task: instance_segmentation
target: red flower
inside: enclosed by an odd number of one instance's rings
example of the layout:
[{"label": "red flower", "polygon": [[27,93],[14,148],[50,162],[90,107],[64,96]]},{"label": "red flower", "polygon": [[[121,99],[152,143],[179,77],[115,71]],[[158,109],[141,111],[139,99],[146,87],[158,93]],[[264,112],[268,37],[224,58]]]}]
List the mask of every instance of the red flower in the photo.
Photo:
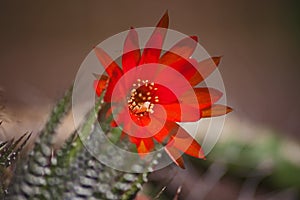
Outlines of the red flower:
[{"label": "red flower", "polygon": [[175,122],[190,122],[197,121],[201,118],[212,117],[226,114],[232,109],[224,105],[214,104],[221,98],[222,93],[216,89],[196,86],[212,73],[220,61],[220,57],[213,57],[204,61],[198,62],[191,57],[197,45],[197,37],[193,36],[183,39],[176,44],[168,51],[162,54],[162,47],[167,30],[169,20],[167,12],[159,22],[145,46],[143,50],[139,48],[138,35],[133,27],[129,32],[125,41],[122,58],[122,68],[101,48],[95,48],[95,52],[98,59],[105,68],[107,75],[102,75],[99,79],[95,81],[95,90],[99,97],[105,89],[104,101],[112,105],[106,115],[114,114],[113,125],[121,127],[123,134],[128,136],[131,142],[135,144],[139,155],[143,156],[151,151],[155,146],[154,141],[165,145],[164,149],[177,165],[184,168],[183,160],[181,156],[181,152],[199,158],[206,158],[199,143]]}]

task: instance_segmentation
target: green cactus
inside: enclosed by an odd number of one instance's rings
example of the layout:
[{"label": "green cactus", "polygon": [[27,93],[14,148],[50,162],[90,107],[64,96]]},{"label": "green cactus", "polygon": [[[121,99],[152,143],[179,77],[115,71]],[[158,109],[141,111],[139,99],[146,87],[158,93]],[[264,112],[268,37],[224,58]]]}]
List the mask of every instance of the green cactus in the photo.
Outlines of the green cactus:
[{"label": "green cactus", "polygon": [[[35,142],[34,148],[30,153],[27,160],[19,163],[13,179],[10,185],[6,199],[100,199],[132,199],[141,188],[142,184],[147,181],[147,173],[142,174],[122,172],[104,165],[94,158],[83,145],[81,139],[75,130],[59,150],[53,151],[53,138],[59,125],[63,118],[70,110],[72,91],[71,87],[53,110],[48,121]],[[96,131],[94,124],[98,119],[93,112],[98,112],[102,106],[100,97],[94,111],[90,113],[80,130],[85,135],[92,135]],[[112,130],[106,130],[109,132]]]}]

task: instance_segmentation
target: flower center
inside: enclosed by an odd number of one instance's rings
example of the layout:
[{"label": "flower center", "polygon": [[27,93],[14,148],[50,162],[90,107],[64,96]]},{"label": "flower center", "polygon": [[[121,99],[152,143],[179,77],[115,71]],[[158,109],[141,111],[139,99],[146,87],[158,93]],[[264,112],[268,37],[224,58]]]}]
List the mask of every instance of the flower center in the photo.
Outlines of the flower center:
[{"label": "flower center", "polygon": [[150,83],[148,80],[145,80],[137,79],[137,82],[133,84],[133,88],[131,91],[131,95],[128,101],[128,106],[130,111],[137,116],[141,117],[150,113],[153,113],[154,103],[158,103],[159,101],[159,97],[154,95],[156,94],[157,88],[153,82]]}]

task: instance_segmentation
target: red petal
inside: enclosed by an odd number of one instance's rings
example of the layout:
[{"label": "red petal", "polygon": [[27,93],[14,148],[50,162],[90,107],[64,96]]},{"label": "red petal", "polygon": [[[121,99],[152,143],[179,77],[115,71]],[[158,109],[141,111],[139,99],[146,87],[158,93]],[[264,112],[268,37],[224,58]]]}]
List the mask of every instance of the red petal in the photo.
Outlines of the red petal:
[{"label": "red petal", "polygon": [[198,84],[199,82],[193,77],[197,77],[201,76],[197,70],[198,66],[198,62],[194,59],[188,58],[185,59],[181,57],[178,57],[173,59],[174,62],[172,62],[172,60],[165,62],[170,62],[169,67],[170,67],[176,70],[182,74],[185,78],[187,80],[188,80],[192,87]]},{"label": "red petal", "polygon": [[103,91],[107,86],[109,80],[108,79],[110,78],[106,77],[108,76],[102,75],[99,80],[95,80],[94,82],[94,86],[97,96],[101,96],[101,95]]},{"label": "red petal", "polygon": [[[222,92],[213,88],[194,88],[194,90],[190,90],[188,91],[181,97],[180,98],[179,102],[182,104],[184,104],[192,106],[197,106],[201,110],[209,107],[216,102],[222,97]],[[198,105],[195,105],[195,99],[196,97],[198,101]]]},{"label": "red petal", "polygon": [[112,120],[111,123],[111,127],[114,127],[112,128],[117,127],[118,127],[118,124],[114,121],[116,120]]},{"label": "red petal", "polygon": [[96,55],[98,59],[105,69],[110,78],[114,78],[116,79],[120,78],[123,74],[123,73],[121,69],[116,62],[114,62],[110,56],[101,48],[96,47],[94,50]]},{"label": "red petal", "polygon": [[173,122],[167,121],[166,121],[162,129],[157,133],[153,136],[155,140],[156,140],[160,143],[163,144],[167,144],[167,141],[171,138],[169,137],[173,134],[176,134],[176,132],[178,128],[177,124]]},{"label": "red petal", "polygon": [[216,104],[211,107],[207,108],[203,110],[201,110],[201,117],[204,118],[219,116],[224,115],[232,111],[232,107],[231,109],[230,107],[223,105]]},{"label": "red petal", "polygon": [[211,57],[213,58],[209,58],[198,63],[197,69],[199,73],[195,73],[193,77],[191,78],[191,82],[193,82],[193,85],[196,85],[204,80],[216,69],[220,62],[221,58],[222,57]]},{"label": "red petal", "polygon": [[[111,80],[108,85],[106,91],[104,98],[104,101],[107,102],[112,102],[112,94],[115,88],[116,84],[118,80],[116,79],[111,79]],[[117,95],[115,97],[114,101],[120,100],[120,98],[125,96],[124,93],[125,93],[124,89],[119,87],[118,89],[119,89],[118,93],[116,93]]]},{"label": "red petal", "polygon": [[121,69],[116,62],[115,63],[112,59],[103,49],[99,48],[95,48],[94,50],[98,59],[103,66],[105,68],[106,72],[110,78],[110,81],[108,85],[106,93],[104,97],[104,101],[109,102],[111,101],[111,97],[114,87],[117,82],[121,77],[123,74],[122,70]]},{"label": "red petal", "polygon": [[169,19],[167,11],[158,23],[157,26],[157,27],[153,32],[150,38],[146,44],[141,58],[140,64],[153,63],[157,63],[159,59],[160,56],[163,43],[167,30],[169,22]]},{"label": "red petal", "polygon": [[196,36],[190,36],[192,37],[185,38],[180,41],[176,44],[167,52],[163,55],[159,61],[159,63],[170,66],[171,67],[179,72],[190,82],[192,86],[197,84],[193,82],[192,78],[195,76],[200,76],[200,75],[196,68],[197,68],[198,62],[194,59],[190,59],[190,57],[193,53],[197,45],[197,40],[198,40]]},{"label": "red petal", "polygon": [[169,104],[163,105],[167,113],[167,119],[168,121],[181,122],[190,122],[197,121],[201,118],[201,114],[198,108],[196,107],[191,106],[183,104],[173,103],[175,104]]},{"label": "red petal", "polygon": [[156,26],[157,27],[164,28],[168,28],[169,23],[169,19],[168,12],[167,10]]},{"label": "red petal", "polygon": [[182,159],[181,154],[176,148],[172,147],[167,147],[166,145],[165,150],[166,152],[176,165],[182,168],[183,169],[185,169],[183,158]]},{"label": "red petal", "polygon": [[129,32],[126,38],[124,45],[122,60],[122,66],[124,73],[125,73],[134,67],[138,66],[138,65],[140,58],[140,51],[139,46],[138,35],[136,31],[132,28]]},{"label": "red petal", "polygon": [[141,138],[134,137],[127,134],[128,133],[123,132],[123,134],[130,136],[129,137],[130,142],[134,144],[136,144],[137,147],[140,143],[141,139]]},{"label": "red petal", "polygon": [[201,147],[196,140],[192,137],[182,128],[178,125],[177,124],[178,128],[176,134],[171,136],[171,140],[169,142],[166,146],[168,147],[172,147],[176,148],[189,155],[194,157],[201,158],[205,158],[204,152],[203,151]]},{"label": "red petal", "polygon": [[135,116],[137,115],[133,114],[130,112],[131,119],[138,125],[144,127],[142,126],[147,126],[150,122],[151,120],[149,116],[150,115],[145,115],[141,117],[139,116]]},{"label": "red petal", "polygon": [[179,61],[184,60],[190,57],[193,53],[197,45],[197,40],[198,40],[196,36],[190,36],[192,37],[185,38],[180,41],[177,43],[168,51],[160,58],[159,63],[166,65],[170,65]]},{"label": "red petal", "polygon": [[[156,84],[152,87],[156,90],[151,91],[151,95],[152,99],[151,101],[154,103],[164,104],[168,104],[176,102],[178,102],[177,97],[170,89],[164,86],[159,84]],[[158,102],[155,101],[155,97],[157,96],[158,98]],[[158,89],[155,89],[156,88]]]}]

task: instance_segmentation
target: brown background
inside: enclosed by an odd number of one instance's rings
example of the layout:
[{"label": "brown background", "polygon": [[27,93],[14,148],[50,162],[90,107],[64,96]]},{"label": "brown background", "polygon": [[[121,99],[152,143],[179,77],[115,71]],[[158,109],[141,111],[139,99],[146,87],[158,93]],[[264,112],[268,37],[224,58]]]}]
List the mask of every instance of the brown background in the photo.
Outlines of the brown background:
[{"label": "brown background", "polygon": [[164,12],[168,9],[171,21],[170,27],[186,34],[198,35],[200,43],[213,55],[224,55],[220,68],[227,91],[228,104],[235,108],[234,114],[238,119],[251,121],[260,126],[269,126],[280,133],[292,135],[299,140],[300,138],[299,114],[300,108],[299,79],[300,22],[299,5],[298,1],[235,1],[231,0],[195,1],[100,1],[78,0],[56,1],[2,1],[0,3],[0,85],[5,91],[6,104],[12,123],[17,121],[21,129],[37,129],[42,125],[45,113],[50,109],[53,102],[59,98],[72,82],[81,63],[85,57],[94,46],[110,36],[125,30],[132,26],[136,27],[151,26],[155,25]]}]

